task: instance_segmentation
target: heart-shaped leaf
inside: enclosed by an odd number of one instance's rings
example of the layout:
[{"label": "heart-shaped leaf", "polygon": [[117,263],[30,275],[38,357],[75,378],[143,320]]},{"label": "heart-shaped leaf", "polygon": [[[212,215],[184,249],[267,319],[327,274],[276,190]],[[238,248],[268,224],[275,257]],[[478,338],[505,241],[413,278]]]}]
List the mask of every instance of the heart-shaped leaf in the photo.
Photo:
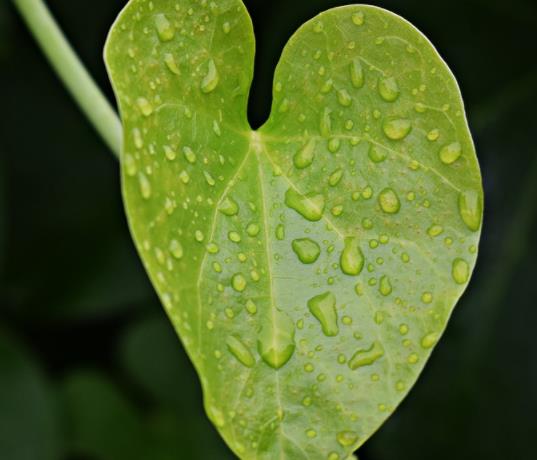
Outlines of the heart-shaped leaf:
[{"label": "heart-shaped leaf", "polygon": [[416,380],[466,286],[475,263],[482,218],[482,191],[480,174],[458,87],[448,68],[425,37],[400,17],[376,7],[355,5],[327,11],[301,27],[286,46],[275,76],[273,109],[269,121],[258,131],[251,130],[245,113],[253,73],[254,39],[250,18],[240,0],[131,0],[113,27],[106,48],[106,60],[119,103],[125,130],[122,170],[124,198],[134,239],[148,272],[200,376],[208,414],[234,452],[243,459],[345,459],[386,420]]}]

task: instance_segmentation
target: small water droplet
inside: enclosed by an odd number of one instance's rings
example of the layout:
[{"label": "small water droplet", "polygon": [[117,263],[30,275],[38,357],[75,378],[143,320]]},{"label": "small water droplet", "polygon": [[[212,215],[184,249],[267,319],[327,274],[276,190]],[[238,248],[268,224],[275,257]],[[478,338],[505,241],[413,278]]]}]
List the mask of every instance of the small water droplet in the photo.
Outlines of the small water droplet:
[{"label": "small water droplet", "polygon": [[185,185],[189,183],[190,181],[190,177],[187,171],[183,170],[179,175],[179,178]]},{"label": "small water droplet", "polygon": [[260,230],[260,226],[256,223],[249,223],[246,229],[247,234],[251,237],[255,237],[259,234]]},{"label": "small water droplet", "polygon": [[189,163],[194,164],[196,161],[196,155],[192,149],[188,146],[185,146],[183,149],[183,153],[185,158]]},{"label": "small water droplet", "polygon": [[329,137],[331,133],[331,111],[329,108],[325,108],[322,115],[320,123],[320,131],[322,136],[325,137]]},{"label": "small water droplet", "polygon": [[468,263],[464,259],[460,258],[456,258],[452,264],[452,276],[454,280],[457,284],[464,284],[468,281],[470,274],[470,269]]},{"label": "small water droplet", "polygon": [[388,214],[395,214],[399,212],[400,208],[400,201],[398,196],[396,192],[391,188],[386,188],[381,191],[378,198],[379,204],[382,210],[383,211]]},{"label": "small water droplet", "polygon": [[412,125],[410,120],[403,118],[389,118],[384,121],[383,126],[383,131],[387,138],[394,140],[401,140],[405,138],[410,132],[412,128]]},{"label": "small water droplet", "polygon": [[329,337],[334,337],[339,333],[338,322],[338,317],[336,307],[336,298],[330,291],[314,297],[308,301],[308,307],[310,311],[319,322],[321,325],[322,330],[325,335]]},{"label": "small water droplet", "polygon": [[174,56],[170,53],[166,53],[164,56],[164,61],[167,67],[173,74],[177,75],[181,75],[181,72],[175,60]]},{"label": "small water droplet", "polygon": [[230,196],[225,196],[227,197],[223,200],[218,209],[221,213],[229,217],[237,215],[239,211],[239,206],[237,202]]},{"label": "small water droplet", "polygon": [[387,102],[394,102],[399,96],[400,92],[398,84],[394,77],[389,77],[387,78],[383,78],[379,79],[378,85],[378,89],[379,93],[383,100]]},{"label": "small water droplet", "polygon": [[439,137],[440,135],[440,131],[437,129],[431,129],[427,134],[427,139],[432,142],[436,141]]},{"label": "small water droplet", "polygon": [[339,138],[335,137],[333,138],[331,138],[328,143],[328,150],[332,153],[334,154],[338,152],[341,146],[341,141]]},{"label": "small water droplet", "polygon": [[387,296],[392,293],[392,287],[389,278],[385,275],[380,278],[379,288],[379,292],[384,296]]},{"label": "small water droplet", "polygon": [[254,315],[257,313],[257,307],[255,303],[250,299],[248,299],[246,303],[246,309],[249,314]]},{"label": "small water droplet", "polygon": [[432,348],[437,342],[439,338],[439,334],[435,332],[433,332],[424,336],[421,341],[421,346],[426,349]]},{"label": "small water droplet", "polygon": [[320,254],[320,246],[314,241],[308,238],[304,238],[300,239],[295,239],[292,243],[292,248],[295,253],[301,262],[305,264],[311,264],[315,262],[318,258]]},{"label": "small water droplet", "polygon": [[306,219],[312,221],[318,221],[321,219],[324,212],[325,204],[325,199],[323,195],[314,193],[310,193],[303,195],[291,188],[287,190],[285,197],[285,204],[290,208],[294,210]]},{"label": "small water droplet", "polygon": [[470,189],[469,191],[461,192],[459,196],[458,204],[461,217],[463,221],[470,230],[475,231],[479,230],[481,224],[482,206],[482,202],[478,193]]},{"label": "small water droplet", "polygon": [[124,158],[124,162],[126,174],[131,177],[136,175],[137,171],[137,168],[135,160],[133,156],[129,154],[126,154]]},{"label": "small water droplet", "polygon": [[363,253],[359,245],[358,238],[354,237],[346,237],[344,243],[344,248],[340,257],[340,265],[343,273],[350,276],[356,276],[360,274],[363,268],[365,260]]},{"label": "small water droplet", "polygon": [[354,59],[351,63],[350,68],[351,82],[353,87],[358,89],[364,86],[364,80],[365,82],[363,68],[359,59]]},{"label": "small water droplet", "polygon": [[312,439],[316,437],[317,436],[317,432],[316,431],[312,429],[308,429],[307,431],[306,429],[306,434],[308,438]]},{"label": "small water droplet", "polygon": [[329,186],[334,187],[338,185],[343,175],[343,170],[340,168],[338,168],[330,175],[329,180]]},{"label": "small water droplet", "polygon": [[428,228],[427,232],[429,236],[434,237],[438,236],[442,234],[444,230],[443,227],[437,224],[433,224]]},{"label": "small water droplet", "polygon": [[219,81],[219,75],[217,70],[216,65],[213,59],[210,59],[208,65],[208,70],[206,75],[202,80],[200,88],[203,93],[208,94],[214,91],[218,85]]},{"label": "small water droplet", "polygon": [[353,355],[348,364],[351,370],[355,370],[359,368],[364,366],[368,366],[374,363],[384,355],[384,349],[382,345],[379,341],[374,341],[372,345],[367,349],[360,349]]},{"label": "small water droplet", "polygon": [[433,296],[431,292],[424,292],[421,297],[421,299],[423,303],[428,304],[432,303],[433,299]]},{"label": "small water droplet", "polygon": [[354,445],[358,440],[358,436],[356,432],[352,431],[343,431],[341,432],[340,432],[336,435],[337,441],[342,447],[349,447]]},{"label": "small water droplet", "polygon": [[151,115],[153,112],[153,107],[151,103],[145,98],[142,97],[137,99],[136,103],[143,116],[147,117]]},{"label": "small water droplet", "polygon": [[241,237],[239,233],[235,231],[230,231],[228,234],[228,236],[229,240],[235,243],[237,243],[241,242]]},{"label": "small water droplet", "polygon": [[347,90],[343,89],[341,89],[337,91],[337,96],[339,104],[344,107],[349,107],[352,103],[352,99],[350,95]]},{"label": "small water droplet", "polygon": [[229,22],[225,22],[222,27],[223,31],[227,36],[231,30],[231,26]]},{"label": "small water droplet", "polygon": [[145,174],[141,172],[138,175],[139,185],[141,194],[144,199],[149,199],[151,196],[152,191],[151,184],[149,180]]},{"label": "small water droplet", "polygon": [[361,12],[354,13],[352,16],[352,21],[355,25],[360,26],[362,26],[364,23],[364,13],[360,11]]},{"label": "small water droplet", "polygon": [[372,144],[371,144],[368,152],[368,156],[371,161],[375,163],[380,163],[384,161],[387,157],[388,155],[387,150],[379,146]]},{"label": "small water droplet", "polygon": [[277,239],[281,241],[285,239],[285,228],[283,224],[278,224],[277,228],[276,226],[276,230],[275,234]]},{"label": "small water droplet", "polygon": [[462,153],[462,148],[460,142],[456,142],[443,146],[439,152],[439,157],[443,164],[449,165],[453,163],[458,160]]},{"label": "small water droplet", "polygon": [[232,287],[235,291],[239,292],[243,292],[246,288],[247,286],[247,282],[245,278],[241,273],[238,273],[233,275],[231,282]]},{"label": "small water droplet", "polygon": [[228,349],[231,353],[240,363],[249,368],[252,368],[255,364],[255,359],[254,357],[248,348],[242,341],[241,339],[236,336],[231,336],[227,337],[226,344]]},{"label": "small water droplet", "polygon": [[182,246],[180,242],[174,239],[170,241],[169,249],[173,257],[179,260],[183,257],[184,251]]},{"label": "small water droplet", "polygon": [[293,160],[295,167],[299,169],[303,169],[311,165],[314,159],[315,139],[310,139],[295,155]]}]

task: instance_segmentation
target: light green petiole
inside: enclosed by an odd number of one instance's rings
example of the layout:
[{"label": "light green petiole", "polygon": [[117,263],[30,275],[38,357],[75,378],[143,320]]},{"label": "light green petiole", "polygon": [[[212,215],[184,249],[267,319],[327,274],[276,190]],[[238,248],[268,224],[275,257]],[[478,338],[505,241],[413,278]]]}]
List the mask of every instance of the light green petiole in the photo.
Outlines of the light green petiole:
[{"label": "light green petiole", "polygon": [[46,6],[42,0],[12,0],[53,67],[80,107],[114,154],[119,158],[122,141],[122,128],[121,123],[115,111],[93,80],[71,47]]}]

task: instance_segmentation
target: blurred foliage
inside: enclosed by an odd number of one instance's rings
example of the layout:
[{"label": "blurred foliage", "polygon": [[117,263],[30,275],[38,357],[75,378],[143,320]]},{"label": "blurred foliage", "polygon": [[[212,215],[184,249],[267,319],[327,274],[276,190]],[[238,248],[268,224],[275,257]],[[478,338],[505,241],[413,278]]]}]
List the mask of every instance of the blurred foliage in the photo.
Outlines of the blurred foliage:
[{"label": "blurred foliage", "polygon": [[[199,382],[156,299],[131,242],[121,203],[117,164],[82,116],[48,66],[8,2],[0,2],[0,86],[3,90],[0,120],[0,460],[160,460],[233,458],[203,414]],[[456,310],[447,332],[414,390],[394,415],[360,452],[360,460],[537,459],[537,343],[533,334],[537,323],[536,242],[532,237],[537,225],[537,153],[534,140],[537,129],[537,41],[535,35],[537,4],[534,0],[512,0],[509,4],[479,0],[376,0],[369,2],[395,11],[412,21],[432,40],[457,76],[465,99],[484,175],[487,208],[480,259],[473,282]],[[246,0],[252,14],[258,41],[257,67],[250,107],[251,124],[258,127],[269,114],[272,72],[283,46],[295,28],[321,10],[348,2],[325,0]],[[49,5],[100,85],[111,95],[101,56],[104,38],[124,0],[49,0]]]}]

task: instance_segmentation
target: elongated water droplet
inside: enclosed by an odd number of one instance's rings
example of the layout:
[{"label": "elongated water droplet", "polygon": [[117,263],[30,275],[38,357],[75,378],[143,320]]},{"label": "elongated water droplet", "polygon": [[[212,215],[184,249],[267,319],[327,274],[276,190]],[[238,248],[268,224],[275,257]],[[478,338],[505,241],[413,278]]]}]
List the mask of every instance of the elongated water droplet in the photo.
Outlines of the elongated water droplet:
[{"label": "elongated water droplet", "polygon": [[356,432],[352,431],[342,431],[342,432],[337,433],[336,438],[339,444],[343,447],[349,447],[355,444],[358,440],[358,435]]},{"label": "elongated water droplet", "polygon": [[325,137],[329,137],[331,133],[331,111],[329,108],[325,108],[322,115],[320,123],[320,131],[322,136]]},{"label": "elongated water droplet", "polygon": [[196,155],[192,149],[190,147],[186,146],[183,149],[183,153],[185,158],[189,163],[194,164],[196,161]]},{"label": "elongated water droplet", "polygon": [[227,337],[226,344],[228,349],[232,354],[239,362],[245,366],[250,368],[255,365],[255,359],[254,357],[248,348],[242,341],[241,339],[236,336],[231,336]]},{"label": "elongated water droplet", "polygon": [[460,142],[454,142],[443,147],[439,152],[439,157],[443,164],[449,165],[453,163],[461,156],[462,152],[462,148]]},{"label": "elongated water droplet", "polygon": [[323,195],[319,194],[311,193],[303,195],[291,188],[287,190],[285,197],[285,204],[292,209],[308,220],[313,221],[318,221],[321,219],[324,212],[325,204],[325,199]]},{"label": "elongated water droplet", "polygon": [[315,139],[311,139],[294,155],[294,163],[295,167],[299,169],[303,169],[311,165],[314,159]]},{"label": "elongated water droplet", "polygon": [[217,70],[216,65],[213,59],[210,59],[208,65],[208,70],[206,75],[203,79],[200,87],[202,92],[206,94],[210,93],[215,90],[219,82],[219,75]]},{"label": "elongated water droplet", "polygon": [[157,31],[159,38],[162,42],[166,42],[172,40],[175,34],[175,30],[173,26],[164,14],[157,14],[155,17],[155,23]]},{"label": "elongated water droplet", "polygon": [[399,212],[400,208],[400,201],[398,196],[395,191],[391,188],[386,188],[380,192],[378,200],[381,208],[385,213],[390,214],[395,214]]},{"label": "elongated water droplet", "polygon": [[300,239],[295,239],[292,243],[292,248],[295,253],[301,262],[305,264],[311,264],[315,262],[318,258],[320,254],[320,246],[314,241],[308,238],[304,238]]},{"label": "elongated water droplet", "polygon": [[363,87],[365,81],[364,76],[363,68],[359,59],[354,59],[351,63],[350,67],[351,81],[353,87],[358,89]]},{"label": "elongated water droplet", "polygon": [[237,215],[239,211],[239,206],[237,202],[231,197],[227,196],[222,202],[218,208],[221,213],[229,217]]},{"label": "elongated water droplet", "polygon": [[339,168],[336,170],[330,175],[329,180],[329,184],[332,188],[338,185],[343,175],[343,169]]},{"label": "elongated water droplet", "polygon": [[480,228],[482,211],[482,202],[478,193],[470,189],[469,191],[461,192],[459,196],[458,204],[461,217],[463,221],[470,230],[476,231]]},{"label": "elongated water droplet", "polygon": [[452,264],[452,276],[454,280],[457,284],[464,284],[468,281],[470,274],[470,269],[468,264],[465,260],[460,258],[456,258]]},{"label": "elongated water droplet", "polygon": [[344,248],[340,257],[340,264],[342,272],[351,276],[356,276],[360,274],[363,268],[365,260],[363,253],[359,246],[358,238],[354,237],[346,237],[344,243]]},{"label": "elongated water droplet", "polygon": [[166,53],[164,57],[164,61],[167,67],[173,74],[177,75],[181,75],[181,72],[175,60],[174,56],[170,53]]},{"label": "elongated water droplet", "polygon": [[135,160],[133,156],[127,153],[124,157],[124,162],[126,174],[131,177],[136,175],[137,171],[136,161]]},{"label": "elongated water droplet", "polygon": [[352,103],[352,99],[349,93],[345,89],[341,89],[337,91],[337,96],[339,104],[343,106],[344,107],[349,107]]},{"label": "elongated water droplet", "polygon": [[374,341],[370,348],[358,350],[349,361],[348,365],[351,370],[355,370],[361,367],[370,365],[374,363],[384,355],[384,349],[382,345],[379,341]]},{"label": "elongated water droplet", "polygon": [[383,126],[383,131],[386,136],[387,137],[392,140],[401,140],[405,138],[410,132],[412,128],[411,121],[407,119],[403,118],[389,118],[384,121]]},{"label": "elongated water droplet", "polygon": [[330,291],[312,298],[308,302],[308,307],[310,311],[320,323],[323,332],[326,336],[331,337],[335,336],[339,333],[338,318],[336,307],[336,298]]},{"label": "elongated water droplet", "polygon": [[139,185],[141,194],[144,199],[149,199],[151,196],[152,191],[151,184],[148,179],[146,175],[143,173],[141,171],[138,175]]},{"label": "elongated water droplet", "polygon": [[383,100],[390,102],[394,102],[399,96],[400,92],[397,81],[393,76],[388,78],[383,78],[379,79],[378,85],[378,89],[379,93]]},{"label": "elongated water droplet", "polygon": [[276,238],[281,241],[285,239],[285,228],[283,224],[278,224],[277,228],[276,226],[276,230],[275,235],[276,233]]},{"label": "elongated water droplet", "polygon": [[263,360],[274,369],[278,369],[285,365],[293,355],[295,348],[295,324],[287,314],[276,308],[272,308],[271,312],[268,312],[258,337],[258,351]]}]

